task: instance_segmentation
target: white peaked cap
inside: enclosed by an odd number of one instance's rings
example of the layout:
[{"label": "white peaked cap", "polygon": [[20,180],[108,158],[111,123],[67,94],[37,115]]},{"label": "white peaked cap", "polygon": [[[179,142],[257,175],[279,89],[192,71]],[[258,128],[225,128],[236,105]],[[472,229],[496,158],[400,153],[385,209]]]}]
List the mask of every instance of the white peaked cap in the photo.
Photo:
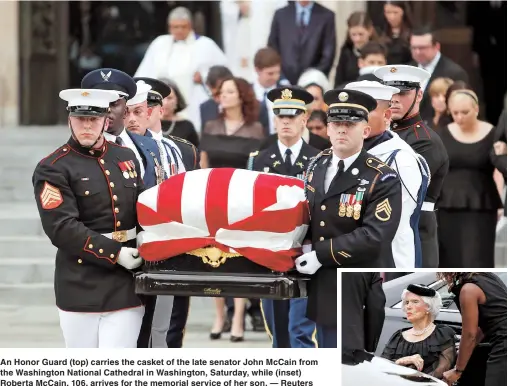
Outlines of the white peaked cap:
[{"label": "white peaked cap", "polygon": [[118,100],[118,92],[109,90],[95,89],[68,89],[60,91],[59,96],[62,99],[68,102],[68,107],[82,106],[86,106],[100,108],[109,108],[111,102]]},{"label": "white peaked cap", "polygon": [[348,83],[345,87],[345,89],[353,90],[362,92],[369,95],[373,98],[377,100],[390,101],[393,95],[399,93],[400,91],[398,88],[390,86],[384,85],[376,81],[370,81],[365,80],[361,81]]},{"label": "white peaked cap", "polygon": [[127,101],[127,106],[130,106],[138,104],[143,102],[147,100],[148,94],[152,87],[143,81],[139,80],[141,81],[136,82],[137,87],[137,91],[135,96],[131,99]]},{"label": "white peaked cap", "polygon": [[384,82],[394,81],[413,82],[420,83],[425,81],[429,79],[431,75],[428,71],[418,67],[407,65],[385,65],[374,71],[374,75],[379,78]]}]

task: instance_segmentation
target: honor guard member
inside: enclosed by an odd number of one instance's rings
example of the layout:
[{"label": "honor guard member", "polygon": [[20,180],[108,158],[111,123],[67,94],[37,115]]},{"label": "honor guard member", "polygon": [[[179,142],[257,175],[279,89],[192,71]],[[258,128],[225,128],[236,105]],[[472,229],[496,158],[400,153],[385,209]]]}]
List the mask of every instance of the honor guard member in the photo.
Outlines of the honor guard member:
[{"label": "honor guard member", "polygon": [[68,102],[70,137],[67,143],[39,162],[34,172],[33,181],[35,197],[44,230],[51,241],[57,248],[55,272],[55,293],[61,326],[66,346],[72,348],[135,348],[144,312],[142,300],[135,293],[133,271],[142,264],[136,248],[136,229],[137,225],[136,206],[137,198],[143,188],[138,161],[131,150],[106,141],[103,134],[108,127],[109,106],[119,98],[115,91],[87,89],[74,89],[60,91],[60,97]]},{"label": "honor guard member", "polygon": [[371,128],[370,136],[364,142],[364,149],[370,154],[374,155],[396,171],[399,176],[402,186],[402,208],[400,224],[392,244],[392,252],[396,268],[410,269],[422,267],[422,260],[420,240],[418,226],[421,209],[429,181],[430,174],[425,159],[414,151],[411,147],[394,132],[388,130],[391,118],[390,102],[393,95],[399,92],[398,88],[384,85],[376,81],[365,81],[353,82],[346,85],[345,89],[360,91],[365,93],[376,99],[377,107],[369,113],[368,123]]},{"label": "honor guard member", "polygon": [[[311,158],[317,155],[320,151],[306,144],[302,137],[303,129],[306,124],[306,105],[312,103],[314,97],[305,90],[294,87],[272,89],[266,96],[273,104],[274,119],[278,140],[264,150],[251,153],[247,169],[296,177],[303,180]],[[261,305],[267,331],[272,341],[272,348],[312,348],[317,347],[315,323],[306,317],[307,297],[297,299],[281,300],[261,299]]]},{"label": "honor guard member", "polygon": [[307,317],[316,322],[319,347],[337,347],[337,268],[394,268],[391,245],[400,221],[402,197],[400,181],[395,171],[363,149],[363,141],[371,133],[367,122],[369,113],[376,108],[377,102],[369,95],[357,91],[340,89],[328,91],[323,98],[329,107],[327,130],[333,147],[320,153],[311,162],[307,171],[305,192],[307,196],[311,218],[309,234],[312,244],[304,246],[304,254],[295,260],[299,272],[311,275],[307,313]]},{"label": "honor guard member", "polygon": [[382,66],[373,73],[388,86],[396,87],[401,91],[393,96],[391,105],[392,115],[392,122],[391,129],[412,147],[414,151],[423,156],[427,162],[430,170],[430,182],[420,216],[419,229],[422,252],[423,268],[437,268],[439,264],[439,251],[437,239],[437,222],[434,210],[434,205],[439,197],[445,176],[448,172],[448,154],[438,134],[424,123],[420,113],[420,105],[423,95],[421,84],[430,78],[430,73],[421,68],[411,66],[398,65],[394,66]]},{"label": "honor guard member", "polygon": [[163,182],[160,173],[161,160],[158,151],[157,144],[150,138],[140,136],[126,130],[124,126],[124,118],[126,111],[126,106],[127,100],[134,98],[137,92],[137,87],[132,77],[121,71],[110,68],[102,68],[90,72],[82,79],[81,86],[83,88],[111,90],[117,91],[119,98],[111,104],[108,116],[109,124],[108,129],[104,135],[107,140],[129,148],[134,152],[140,164],[142,177],[146,188],[154,187],[157,183]]},{"label": "honor guard member", "polygon": [[[165,170],[168,177],[187,171],[199,169],[199,155],[195,146],[186,140],[172,136],[168,138],[163,137],[161,124],[163,99],[170,95],[172,89],[163,82],[150,78],[134,78],[138,85],[146,84],[150,87],[147,94],[148,124],[149,129],[145,131],[145,136],[151,136],[158,143]],[[150,299],[147,303],[145,312],[146,326],[142,326],[142,335],[149,335],[149,347],[156,348],[181,348],[183,344],[184,333],[190,306],[190,298],[186,296],[157,296]],[[148,328],[148,319],[152,314],[151,329]]]},{"label": "honor guard member", "polygon": [[385,308],[386,298],[382,286],[383,281],[379,272],[344,272],[341,277],[342,295],[342,323],[341,327],[342,333],[342,351],[351,354],[355,350],[364,350],[371,353],[375,353],[383,327],[385,318]]}]

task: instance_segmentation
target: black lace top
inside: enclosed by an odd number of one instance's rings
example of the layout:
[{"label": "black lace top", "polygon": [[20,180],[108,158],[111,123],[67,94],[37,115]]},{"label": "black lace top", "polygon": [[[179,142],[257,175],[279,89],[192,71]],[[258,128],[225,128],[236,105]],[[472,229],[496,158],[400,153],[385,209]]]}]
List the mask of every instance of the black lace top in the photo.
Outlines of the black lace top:
[{"label": "black lace top", "polygon": [[423,372],[438,378],[442,378],[442,374],[451,368],[455,361],[456,350],[455,349],[455,333],[453,329],[447,326],[437,325],[434,330],[425,340],[417,342],[409,342],[403,336],[403,332],[409,330],[411,327],[399,330],[393,334],[382,353],[382,357],[394,361],[403,357],[419,354],[424,361]]}]

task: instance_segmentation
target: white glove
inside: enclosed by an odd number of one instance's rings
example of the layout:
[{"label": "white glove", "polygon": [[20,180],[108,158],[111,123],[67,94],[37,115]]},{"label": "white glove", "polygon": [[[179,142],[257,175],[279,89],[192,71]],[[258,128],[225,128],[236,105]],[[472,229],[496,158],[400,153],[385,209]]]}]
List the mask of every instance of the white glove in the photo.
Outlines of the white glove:
[{"label": "white glove", "polygon": [[295,261],[296,267],[299,272],[302,273],[311,275],[315,273],[322,265],[318,260],[315,250],[310,252],[306,253],[299,257]]},{"label": "white glove", "polygon": [[136,268],[140,266],[143,261],[139,254],[138,250],[135,248],[122,247],[118,257],[117,263],[123,266],[127,269],[131,270]]}]

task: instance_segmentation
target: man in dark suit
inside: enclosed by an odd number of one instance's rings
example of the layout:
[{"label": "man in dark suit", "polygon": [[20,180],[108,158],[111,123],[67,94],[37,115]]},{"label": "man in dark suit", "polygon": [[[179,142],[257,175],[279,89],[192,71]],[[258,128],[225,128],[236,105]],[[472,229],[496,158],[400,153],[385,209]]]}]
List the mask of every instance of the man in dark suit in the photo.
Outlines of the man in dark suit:
[{"label": "man in dark suit", "polygon": [[219,118],[219,106],[218,102],[219,92],[219,88],[223,80],[233,76],[232,72],[227,67],[217,65],[219,66],[212,66],[207,74],[206,84],[211,93],[212,97],[200,105],[201,127],[201,132],[203,132],[206,122]]},{"label": "man in dark suit", "polygon": [[427,124],[432,124],[432,120],[434,116],[434,111],[431,104],[431,99],[428,92],[429,86],[435,78],[446,77],[456,81],[460,80],[468,82],[468,76],[464,69],[452,60],[441,54],[440,49],[441,47],[434,34],[432,29],[428,27],[413,30],[410,41],[410,46],[414,62],[411,64],[428,71],[431,75],[429,80],[421,85],[423,92],[423,98],[420,104],[420,115]]},{"label": "man in dark suit", "polygon": [[372,353],[376,350],[384,323],[385,314],[384,310],[386,299],[382,286],[382,279],[379,272],[343,272],[342,277],[342,350],[348,352],[355,350],[364,350]]},{"label": "man in dark suit", "polygon": [[301,74],[308,68],[316,68],[328,76],[335,58],[336,48],[335,14],[330,10],[313,1],[292,1],[287,6],[276,11],[272,21],[271,30],[268,41],[268,46],[274,48],[282,57],[282,72],[291,84],[296,84]]}]

